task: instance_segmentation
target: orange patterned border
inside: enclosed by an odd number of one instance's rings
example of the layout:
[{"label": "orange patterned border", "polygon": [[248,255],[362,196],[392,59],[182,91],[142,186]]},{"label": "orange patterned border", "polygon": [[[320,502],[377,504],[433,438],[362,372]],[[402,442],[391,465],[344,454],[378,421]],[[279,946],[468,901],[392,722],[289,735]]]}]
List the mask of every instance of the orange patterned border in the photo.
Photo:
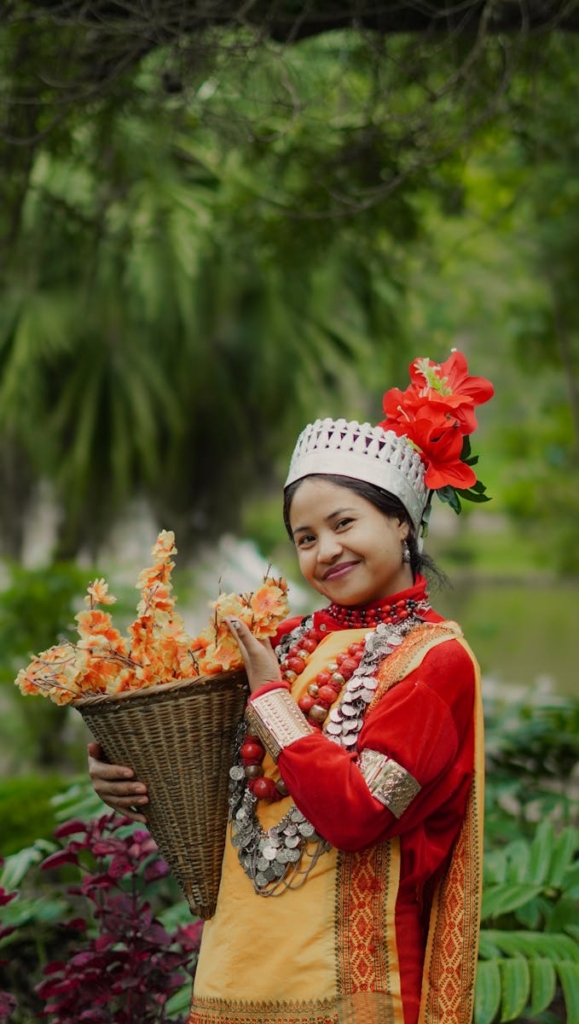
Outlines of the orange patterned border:
[{"label": "orange patterned border", "polygon": [[[265,1024],[338,1024],[338,1017],[334,1000],[319,1001],[314,1003],[304,1002],[245,1002],[225,1001],[214,999],[195,999],[188,1024]],[[256,959],[256,970],[260,969]]]},{"label": "orange patterned border", "polygon": [[377,676],[379,684],[368,710],[372,710],[380,699],[392,686],[406,678],[410,671],[418,666],[429,649],[439,643],[452,639],[460,639],[463,635],[458,624],[449,620],[442,623],[423,623],[415,627],[405,638],[402,644],[381,662]]},{"label": "orange patterned border", "polygon": [[400,866],[399,840],[395,839],[354,854],[341,853],[339,857],[336,914],[336,936],[337,988],[341,998],[339,1024],[402,1024],[403,1016],[400,995],[400,977],[394,918]]},{"label": "orange patterned border", "polygon": [[480,683],[480,671],[467,643],[461,639],[462,644],[473,659],[476,669],[474,774],[464,820],[445,875],[436,892],[431,912],[424,968],[419,1024],[469,1024],[473,1017],[482,889],[483,824],[484,818],[484,725]]}]

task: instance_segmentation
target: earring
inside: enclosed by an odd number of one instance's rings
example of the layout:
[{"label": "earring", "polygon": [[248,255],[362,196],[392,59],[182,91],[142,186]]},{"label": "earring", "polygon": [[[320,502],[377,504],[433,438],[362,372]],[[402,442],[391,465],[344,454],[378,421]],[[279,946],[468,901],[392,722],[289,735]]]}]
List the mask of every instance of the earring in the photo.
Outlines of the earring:
[{"label": "earring", "polygon": [[402,559],[403,563],[410,563],[411,559],[411,554],[409,546],[406,540],[404,540],[402,550]]}]

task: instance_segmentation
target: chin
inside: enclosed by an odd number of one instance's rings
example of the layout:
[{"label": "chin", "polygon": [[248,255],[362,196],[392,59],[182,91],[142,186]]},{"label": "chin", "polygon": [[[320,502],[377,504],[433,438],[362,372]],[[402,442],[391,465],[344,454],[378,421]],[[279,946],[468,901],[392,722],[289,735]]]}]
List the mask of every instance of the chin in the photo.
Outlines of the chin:
[{"label": "chin", "polygon": [[353,606],[365,604],[374,599],[365,591],[362,593],[358,592],[346,591],[344,588],[344,592],[340,593],[335,590],[330,594],[327,590],[324,595],[327,599],[343,606]]}]

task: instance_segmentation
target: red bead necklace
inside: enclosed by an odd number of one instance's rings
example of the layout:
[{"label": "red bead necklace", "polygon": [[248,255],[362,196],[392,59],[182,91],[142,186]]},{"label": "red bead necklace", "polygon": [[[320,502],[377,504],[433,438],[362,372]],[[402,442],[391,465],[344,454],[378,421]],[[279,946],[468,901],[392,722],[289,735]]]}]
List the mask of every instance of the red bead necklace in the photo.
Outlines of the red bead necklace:
[{"label": "red bead necklace", "polygon": [[350,607],[332,603],[324,612],[343,628],[371,628],[380,623],[391,624],[405,620],[419,605],[424,606],[425,603],[412,598],[401,598],[391,603],[387,602],[378,604],[374,607]]},{"label": "red bead necklace", "polygon": [[[313,728],[321,731],[330,709],[339,696],[343,687],[360,663],[364,650],[364,641],[350,644],[346,653],[338,654],[316,677],[298,701],[298,705]],[[288,791],[282,779],[276,781],[264,776],[262,765],[265,754],[265,749],[259,738],[253,735],[247,735],[241,747],[240,754],[248,786],[257,799],[271,801],[279,800],[288,795]],[[280,666],[283,679],[291,685],[304,670],[307,662],[322,638],[313,627],[288,651]]]},{"label": "red bead necklace", "polygon": [[[346,653],[340,653],[320,671],[297,703],[312,727],[321,732],[331,707],[340,695],[343,687],[358,667],[364,652],[364,641],[351,643]],[[405,598],[378,604],[374,607],[356,608],[332,604],[324,610],[324,615],[331,617],[342,628],[362,628],[371,629],[380,623],[394,624],[405,620],[418,609],[421,613],[430,608],[427,598]],[[247,735],[240,751],[242,763],[248,787],[259,800],[276,801],[290,794],[282,779],[276,781],[264,775],[262,764],[266,751],[260,739],[253,735]],[[324,635],[312,626],[289,649],[280,666],[283,679],[291,686],[302,672]]]}]

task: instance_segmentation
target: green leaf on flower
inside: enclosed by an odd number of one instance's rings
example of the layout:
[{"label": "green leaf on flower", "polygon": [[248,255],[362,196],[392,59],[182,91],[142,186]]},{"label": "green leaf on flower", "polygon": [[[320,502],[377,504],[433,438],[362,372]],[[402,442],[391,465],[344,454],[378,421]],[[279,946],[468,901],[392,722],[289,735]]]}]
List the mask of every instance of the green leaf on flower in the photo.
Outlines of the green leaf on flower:
[{"label": "green leaf on flower", "polygon": [[455,512],[455,513],[460,514],[461,510],[461,504],[458,496],[461,492],[457,489],[449,485],[437,490],[436,492],[440,500],[445,503],[448,503]]},{"label": "green leaf on flower", "polygon": [[470,501],[474,503],[484,503],[493,500],[483,492],[477,490],[476,485],[472,488],[465,490],[457,488],[456,492],[462,499]]}]

